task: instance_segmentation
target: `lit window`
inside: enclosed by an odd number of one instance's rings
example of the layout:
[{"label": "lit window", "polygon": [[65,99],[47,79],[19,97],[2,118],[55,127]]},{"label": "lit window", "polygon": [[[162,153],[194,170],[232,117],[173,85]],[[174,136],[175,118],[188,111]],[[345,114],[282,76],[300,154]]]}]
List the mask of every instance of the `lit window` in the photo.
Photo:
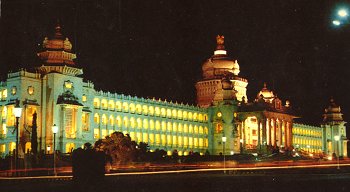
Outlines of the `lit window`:
[{"label": "lit window", "polygon": [[158,121],[156,121],[155,126],[156,130],[160,130],[160,122]]},{"label": "lit window", "polygon": [[7,97],[7,89],[4,89],[2,92],[2,100],[5,100]]},{"label": "lit window", "polygon": [[82,102],[86,102],[87,101],[87,97],[88,96],[84,95],[82,97]]},{"label": "lit window", "polygon": [[148,121],[149,120],[145,119],[143,121],[143,127],[144,129],[148,129]]},{"label": "lit window", "polygon": [[103,114],[102,117],[102,124],[106,125],[107,123],[107,118],[105,114]]},{"label": "lit window", "polygon": [[143,113],[142,112],[141,106],[142,105],[138,104],[136,106],[136,112],[139,114]]},{"label": "lit window", "polygon": [[66,146],[66,153],[70,153],[74,150],[75,146],[75,144],[73,143],[67,143]]},{"label": "lit window", "polygon": [[167,109],[167,118],[171,118],[172,116],[172,114],[171,109]]},{"label": "lit window", "polygon": [[100,100],[98,98],[94,98],[94,106],[95,108],[99,108],[100,106]]},{"label": "lit window", "polygon": [[114,124],[114,119],[113,115],[110,115],[109,119],[109,123],[112,127]]},{"label": "lit window", "polygon": [[132,102],[129,106],[129,108],[131,113],[135,113],[135,104],[133,103]]},{"label": "lit window", "polygon": [[160,111],[159,107],[155,107],[155,115],[158,116],[160,115]]},{"label": "lit window", "polygon": [[11,89],[11,93],[12,95],[16,95],[17,91],[17,87],[15,86],[14,85]]},{"label": "lit window", "polygon": [[102,99],[101,102],[101,106],[103,109],[107,109],[108,105],[107,107],[107,100],[106,99]]},{"label": "lit window", "polygon": [[189,112],[188,115],[188,120],[192,120],[193,119],[192,112]]},{"label": "lit window", "polygon": [[94,129],[94,139],[99,139],[99,129],[95,128],[97,129]]},{"label": "lit window", "polygon": [[124,117],[123,120],[123,125],[126,129],[127,128],[129,124],[128,117]]},{"label": "lit window", "polygon": [[151,106],[149,108],[149,115],[152,115],[153,117],[154,113],[154,108],[155,107]]},{"label": "lit window", "polygon": [[128,112],[129,111],[129,107],[127,102],[123,102],[123,110],[124,112]]},{"label": "lit window", "polygon": [[25,153],[30,153],[31,149],[32,151],[31,146],[31,142],[26,142],[25,147]]},{"label": "lit window", "polygon": [[164,117],[166,116],[166,112],[165,108],[161,108],[161,116]]},{"label": "lit window", "polygon": [[150,120],[150,130],[154,130],[155,126],[154,121],[152,120]]},{"label": "lit window", "polygon": [[137,121],[137,128],[141,129],[142,127],[142,122],[140,118],[138,118]]},{"label": "lit window", "polygon": [[131,128],[135,128],[136,124],[135,118],[133,117],[131,117],[130,120],[130,124]]},{"label": "lit window", "polygon": [[161,124],[162,130],[162,131],[166,131],[166,122],[164,121],[162,121],[162,126]]},{"label": "lit window", "polygon": [[108,102],[108,106],[109,110],[114,110],[115,106],[114,102],[115,101],[111,100]]},{"label": "lit window", "polygon": [[34,87],[33,86],[29,86],[27,90],[27,91],[29,95],[33,95],[34,93]]},{"label": "lit window", "polygon": [[167,130],[171,132],[172,130],[172,124],[173,123],[169,122],[167,124]]},{"label": "lit window", "polygon": [[177,115],[178,119],[182,119],[182,111],[180,110],[178,110]]},{"label": "lit window", "polygon": [[148,143],[148,134],[147,133],[143,133],[142,140],[143,142]]},{"label": "lit window", "polygon": [[69,81],[65,81],[64,83],[64,87],[67,89],[72,89],[73,87],[73,83]]},{"label": "lit window", "polygon": [[120,101],[117,101],[115,105],[115,107],[117,111],[121,111],[122,109],[122,105]]},{"label": "lit window", "polygon": [[142,106],[143,110],[143,114],[146,115],[148,114],[148,109],[147,105],[144,105]]},{"label": "lit window", "polygon": [[174,108],[172,111],[172,116],[173,118],[177,118],[177,112]]},{"label": "lit window", "polygon": [[122,125],[121,117],[119,116],[117,116],[116,121],[116,125],[119,127],[123,126]]},{"label": "lit window", "polygon": [[88,113],[84,113],[83,111],[82,116],[82,130],[84,131],[88,131],[89,129],[89,114]]},{"label": "lit window", "polygon": [[162,145],[165,146],[166,144],[166,136],[167,135],[163,134],[161,136]]}]

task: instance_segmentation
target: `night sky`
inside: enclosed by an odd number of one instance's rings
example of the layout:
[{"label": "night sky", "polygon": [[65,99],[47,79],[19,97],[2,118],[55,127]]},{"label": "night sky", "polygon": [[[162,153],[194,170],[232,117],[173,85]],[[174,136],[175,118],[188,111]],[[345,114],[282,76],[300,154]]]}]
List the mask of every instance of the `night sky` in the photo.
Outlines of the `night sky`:
[{"label": "night sky", "polygon": [[5,81],[7,72],[21,68],[32,69],[41,63],[36,57],[36,52],[44,37],[52,35],[57,19],[61,23],[64,34],[70,38],[78,58],[75,62],[84,69],[84,79],[94,81],[96,90],[101,90],[153,98],[159,98],[181,102],[195,104],[195,82],[201,79],[201,64],[212,55],[216,45],[215,35],[221,34],[225,36],[225,47],[231,57],[238,60],[241,70],[240,76],[249,80],[248,97],[251,102],[265,82],[284,102],[287,98],[298,114],[303,117],[302,122],[316,124],[322,121],[322,113],[331,96],[341,106],[346,121],[350,122],[350,100],[348,95],[350,88],[350,23],[340,27],[331,26],[332,19],[338,7],[346,6],[350,7],[350,3],[344,1],[296,0],[204,1],[171,1],[97,0],[89,1],[75,0],[36,1],[1,0],[0,37],[0,78]]}]

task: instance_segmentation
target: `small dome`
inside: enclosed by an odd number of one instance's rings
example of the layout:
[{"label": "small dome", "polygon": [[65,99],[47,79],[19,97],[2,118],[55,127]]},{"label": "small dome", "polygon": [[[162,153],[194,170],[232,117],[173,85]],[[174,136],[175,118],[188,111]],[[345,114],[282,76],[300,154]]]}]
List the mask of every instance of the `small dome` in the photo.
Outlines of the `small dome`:
[{"label": "small dome", "polygon": [[264,86],[262,90],[257,94],[257,98],[259,98],[261,95],[265,101],[269,101],[271,103],[272,101],[275,97],[274,93],[268,89],[267,88],[266,83],[264,83]]},{"label": "small dome", "polygon": [[215,51],[214,50],[214,55],[206,61],[204,63],[202,66],[203,75],[205,79],[219,78],[224,76],[228,74],[238,75],[240,71],[239,66],[237,60],[234,60],[227,56],[226,51],[224,45],[224,36],[220,36],[218,35],[216,39],[217,39],[217,47]]}]

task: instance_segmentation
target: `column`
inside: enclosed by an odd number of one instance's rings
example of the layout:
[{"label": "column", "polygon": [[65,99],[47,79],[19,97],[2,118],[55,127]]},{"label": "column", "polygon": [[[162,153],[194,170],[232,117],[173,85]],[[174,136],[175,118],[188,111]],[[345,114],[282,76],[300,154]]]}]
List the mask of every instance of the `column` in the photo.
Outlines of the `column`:
[{"label": "column", "polygon": [[274,130],[273,133],[273,144],[275,148],[277,145],[277,141],[276,126],[276,119],[272,119],[273,129]]},{"label": "column", "polygon": [[287,131],[288,127],[287,128],[288,124],[287,121],[283,121],[284,123],[284,148],[287,149],[288,145]]},{"label": "column", "polygon": [[246,139],[245,124],[245,120],[243,120],[242,123],[242,136],[243,142],[242,143],[242,147],[245,148],[246,143]]},{"label": "column", "polygon": [[281,147],[282,143],[282,120],[280,120],[278,121],[279,135],[279,147]]},{"label": "column", "polygon": [[269,129],[269,146],[272,146],[272,132],[271,134],[272,128],[271,123],[272,119],[267,119],[267,123],[269,126],[268,131]]},{"label": "column", "polygon": [[260,124],[261,122],[258,118],[257,123],[258,121],[258,125],[257,136],[258,134],[257,147],[259,149],[261,149],[261,145],[260,141],[261,141],[260,135],[260,131],[261,125]]},{"label": "column", "polygon": [[266,120],[264,117],[262,120],[262,144],[265,145],[266,145]]},{"label": "column", "polygon": [[288,131],[289,135],[288,133],[289,139],[289,147],[292,147],[293,143],[293,139],[292,141],[293,136],[292,132],[293,124],[291,121],[289,124],[289,131],[288,129],[289,133]]}]

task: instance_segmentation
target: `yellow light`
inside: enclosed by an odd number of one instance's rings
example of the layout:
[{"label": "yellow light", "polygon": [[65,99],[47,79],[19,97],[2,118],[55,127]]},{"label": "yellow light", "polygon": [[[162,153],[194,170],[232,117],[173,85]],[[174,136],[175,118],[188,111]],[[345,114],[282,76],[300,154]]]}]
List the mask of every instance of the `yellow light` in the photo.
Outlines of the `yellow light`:
[{"label": "yellow light", "polygon": [[328,160],[332,160],[332,156],[328,156],[327,160],[328,158]]},{"label": "yellow light", "polygon": [[222,117],[222,113],[220,112],[218,112],[217,115],[218,117]]},{"label": "yellow light", "polygon": [[338,15],[342,17],[346,17],[348,14],[346,10],[344,9],[342,9],[338,11]]}]

